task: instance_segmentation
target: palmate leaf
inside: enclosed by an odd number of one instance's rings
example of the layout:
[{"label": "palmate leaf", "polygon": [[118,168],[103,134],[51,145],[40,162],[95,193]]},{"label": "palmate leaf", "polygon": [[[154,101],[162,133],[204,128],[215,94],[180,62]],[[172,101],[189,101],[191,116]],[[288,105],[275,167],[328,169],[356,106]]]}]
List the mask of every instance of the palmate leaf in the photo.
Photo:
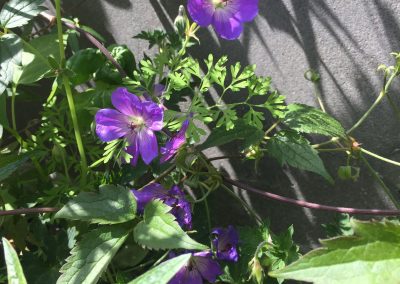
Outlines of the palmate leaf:
[{"label": "palmate leaf", "polygon": [[0,95],[3,93],[13,78],[14,73],[16,66],[21,64],[22,54],[22,43],[20,39],[17,35],[12,34],[8,34],[0,37]]},{"label": "palmate leaf", "polygon": [[278,133],[270,139],[267,146],[268,148],[268,153],[273,157],[277,159],[281,165],[286,164],[296,168],[313,172],[322,176],[330,182],[333,183],[333,179],[326,170],[323,163],[316,150],[312,148],[308,140],[296,133],[288,131],[283,131]]},{"label": "palmate leaf", "polygon": [[40,6],[45,0],[11,0],[4,5],[0,13],[0,26],[4,28],[14,28],[22,26],[28,23],[32,19],[38,15],[38,14],[43,11],[47,9],[41,6]]},{"label": "palmate leaf", "polygon": [[88,221],[92,223],[107,224],[114,224],[126,222],[134,219],[136,215],[136,201],[132,193],[128,190],[119,186],[105,185],[100,187],[99,193],[87,192],[80,193],[77,197],[67,203],[55,216],[55,218],[62,218],[74,220]]},{"label": "palmate leaf", "polygon": [[344,236],[322,241],[323,247],[310,252],[298,261],[281,270],[270,273],[272,277],[312,282],[316,284],[373,284],[377,283],[394,284],[399,283],[400,275],[400,225],[399,221],[391,221],[385,220],[380,222],[376,221],[365,222],[352,220],[351,224],[355,234],[354,236]]},{"label": "palmate leaf", "polygon": [[7,275],[8,283],[11,284],[26,284],[27,282],[24,275],[22,267],[18,258],[18,256],[12,245],[11,245],[7,239],[3,238],[2,237],[2,241],[4,252],[5,261],[7,268]]},{"label": "palmate leaf", "polygon": [[66,260],[66,264],[63,265],[60,271],[62,274],[57,281],[57,284],[91,284],[96,283],[107,267],[113,257],[125,241],[130,231],[129,227],[121,225],[112,225],[110,226],[102,226],[82,236],[81,240],[71,251],[71,255]]},{"label": "palmate leaf", "polygon": [[155,200],[146,205],[144,212],[144,220],[137,224],[134,230],[134,238],[138,243],[151,249],[175,249],[206,250],[208,247],[197,242],[188,236],[186,232],[184,232],[176,221],[174,216],[168,212],[172,209],[159,200]]},{"label": "palmate leaf", "polygon": [[288,110],[285,115],[283,122],[290,128],[299,132],[306,133],[310,133],[336,137],[345,137],[346,135],[345,131],[341,124],[337,120],[325,113],[315,108],[306,105],[298,104],[292,104],[288,106]]},{"label": "palmate leaf", "polygon": [[192,254],[185,254],[180,256],[179,256],[164,262],[142,275],[127,284],[167,284],[172,278],[181,268],[187,264]]}]

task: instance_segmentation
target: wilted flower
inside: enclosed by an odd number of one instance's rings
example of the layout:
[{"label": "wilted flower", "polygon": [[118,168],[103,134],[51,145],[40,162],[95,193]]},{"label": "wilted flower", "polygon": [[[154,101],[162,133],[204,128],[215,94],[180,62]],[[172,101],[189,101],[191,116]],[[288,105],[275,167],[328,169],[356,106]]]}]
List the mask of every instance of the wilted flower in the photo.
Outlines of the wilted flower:
[{"label": "wilted flower", "polygon": [[214,247],[216,251],[216,255],[219,260],[223,260],[237,262],[238,260],[238,254],[236,246],[238,245],[239,237],[237,231],[231,225],[227,229],[219,228],[214,229],[211,233],[213,236],[212,242]]},{"label": "wilted flower", "polygon": [[142,101],[136,96],[130,93],[124,88],[119,88],[111,95],[112,104],[118,110],[110,109],[102,109],[98,111],[95,118],[96,122],[96,132],[100,139],[105,142],[113,141],[122,137],[125,137],[130,145],[126,151],[133,156],[131,163],[136,165],[140,153],[145,164],[149,164],[153,159],[158,156],[158,146],[156,137],[153,131],[161,131],[163,124],[163,109],[152,101]]},{"label": "wilted flower", "polygon": [[160,163],[164,163],[172,158],[183,144],[185,143],[186,139],[185,135],[189,125],[189,120],[185,120],[182,125],[182,127],[179,132],[166,143],[165,147],[161,147],[160,151],[162,155],[161,160],[160,158]]},{"label": "wilted flower", "polygon": [[170,190],[166,190],[162,185],[156,183],[152,183],[141,190],[131,190],[137,201],[137,208],[139,213],[143,213],[144,208],[147,203],[155,199],[159,199],[172,208],[170,212],[172,214],[176,217],[176,219],[180,226],[187,229],[191,229],[192,223],[191,207],[190,204],[185,197],[184,193],[177,185],[173,186]]},{"label": "wilted flower", "polygon": [[193,253],[187,264],[182,268],[178,272],[169,282],[169,284],[202,284],[204,279],[205,280],[211,283],[215,282],[217,277],[223,273],[220,266],[216,261],[212,259],[212,252],[207,251],[201,252]]},{"label": "wilted flower", "polygon": [[193,20],[199,25],[204,27],[207,26],[212,25],[217,33],[224,39],[232,40],[238,38],[243,30],[243,23],[251,21],[255,18],[258,13],[258,0],[188,0],[188,11]]}]

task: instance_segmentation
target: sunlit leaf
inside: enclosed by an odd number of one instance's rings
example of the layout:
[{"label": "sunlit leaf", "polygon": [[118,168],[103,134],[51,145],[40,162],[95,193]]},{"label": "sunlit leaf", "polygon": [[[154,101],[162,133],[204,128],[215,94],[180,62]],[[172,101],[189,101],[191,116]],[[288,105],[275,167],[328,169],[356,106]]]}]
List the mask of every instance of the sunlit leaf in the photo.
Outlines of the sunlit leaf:
[{"label": "sunlit leaf", "polygon": [[23,270],[21,265],[17,254],[13,247],[6,238],[2,238],[2,242],[4,251],[4,255],[7,268],[7,273],[8,283],[11,284],[25,284],[27,283],[24,275]]},{"label": "sunlit leaf", "polygon": [[5,4],[2,9],[0,13],[0,26],[4,28],[14,28],[22,26],[28,23],[32,19],[38,15],[38,14],[43,11],[47,9],[41,6],[40,6],[45,0],[11,0]]}]

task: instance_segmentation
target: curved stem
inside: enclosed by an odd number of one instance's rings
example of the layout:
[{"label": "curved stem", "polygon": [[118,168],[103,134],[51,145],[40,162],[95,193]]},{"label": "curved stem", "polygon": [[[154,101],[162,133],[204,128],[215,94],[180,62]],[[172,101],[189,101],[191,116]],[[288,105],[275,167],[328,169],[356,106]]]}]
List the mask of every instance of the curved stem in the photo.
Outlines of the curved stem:
[{"label": "curved stem", "polygon": [[247,185],[238,181],[233,180],[222,175],[224,181],[230,184],[240,188],[247,191],[255,193],[269,199],[271,199],[282,202],[292,204],[296,206],[308,208],[312,209],[330,211],[342,213],[355,214],[371,215],[392,216],[400,216],[400,210],[391,210],[369,209],[360,209],[354,208],[338,207],[323,205],[315,203],[308,202],[285,197],[275,194],[257,189],[253,187]]},{"label": "curved stem", "polygon": [[[65,90],[70,111],[71,119],[72,119],[75,136],[76,141],[81,161],[82,179],[82,183],[84,184],[86,183],[87,171],[88,169],[86,157],[81,135],[77,116],[71,87],[69,79],[66,74],[61,74]],[[60,59],[61,65],[61,69],[63,69],[65,64],[65,53],[64,49],[63,36],[61,16],[61,5],[60,0],[55,0],[56,8],[56,14],[59,45]]]},{"label": "curved stem", "polygon": [[377,159],[381,160],[388,163],[398,166],[400,166],[400,162],[399,162],[386,158],[374,153],[367,150],[363,148],[360,148],[362,152]]}]

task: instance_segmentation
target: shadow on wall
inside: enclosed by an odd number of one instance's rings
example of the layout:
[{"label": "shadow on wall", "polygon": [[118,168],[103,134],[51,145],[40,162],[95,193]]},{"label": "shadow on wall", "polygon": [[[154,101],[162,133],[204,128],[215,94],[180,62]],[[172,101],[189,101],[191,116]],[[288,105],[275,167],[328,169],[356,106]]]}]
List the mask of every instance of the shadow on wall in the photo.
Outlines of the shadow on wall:
[{"label": "shadow on wall", "polygon": [[[254,23],[247,24],[240,41],[227,41],[217,38],[211,30],[201,29],[198,35],[202,40],[201,48],[192,48],[189,53],[198,58],[205,58],[211,52],[216,58],[226,53],[232,62],[239,61],[244,65],[256,62],[267,65],[274,75],[283,77],[282,89],[294,82],[290,79],[300,74],[293,74],[291,66],[281,64],[282,60],[291,61],[280,54],[280,48],[272,47],[272,41],[285,39],[288,43],[295,42],[294,48],[300,48],[305,59],[304,71],[311,68],[321,73],[323,79],[318,87],[327,99],[335,98],[334,104],[328,102],[327,109],[339,117],[347,117],[345,124],[350,125],[370,106],[380,88],[379,77],[373,72],[380,62],[374,54],[376,50],[368,48],[368,44],[354,28],[356,19],[350,19],[353,24],[349,26],[341,15],[348,5],[360,7],[358,11],[354,11],[354,18],[359,13],[371,13],[371,18],[379,22],[370,21],[371,29],[383,27],[382,33],[377,31],[382,42],[389,42],[389,48],[378,46],[380,58],[386,58],[391,50],[399,49],[400,31],[399,24],[393,8],[397,1],[385,1],[375,0],[367,3],[359,0],[352,4],[340,3],[336,1],[282,0],[260,0],[260,15]],[[365,208],[384,208],[389,206],[379,187],[363,168],[363,177],[356,183],[339,182],[333,187],[317,176],[287,168],[282,169],[272,160],[267,158],[262,161],[258,174],[253,169],[251,162],[216,162],[216,166],[226,170],[231,176],[268,190],[287,196],[326,204]],[[315,245],[318,238],[323,238],[324,234],[319,224],[331,221],[332,213],[312,211],[268,201],[240,192],[247,201],[252,204],[262,217],[271,219],[273,228],[279,231],[294,223],[297,230],[296,237],[305,250]],[[82,0],[73,4],[67,1],[64,8],[67,14],[78,16],[84,24],[91,26],[106,37],[110,44],[120,40],[111,33],[111,27],[116,13],[128,20],[135,16],[140,23],[141,17],[136,13],[134,0],[104,0],[92,1]],[[388,128],[367,122],[361,129],[368,134],[359,133],[361,141],[365,141],[388,154],[400,143],[400,134],[388,134],[388,129],[397,129],[392,117],[391,110],[386,105],[371,117],[371,121],[383,120]],[[211,201],[217,210],[214,220],[220,224],[248,224],[248,216],[230,199],[218,192]],[[160,22],[165,29],[170,30],[179,5],[187,3],[179,0],[148,0],[156,17],[155,22]],[[328,169],[334,176],[339,165],[345,164],[345,156],[324,155]],[[334,54],[325,52],[328,43],[338,47]],[[223,154],[235,154],[236,146],[221,150]],[[351,69],[340,69],[340,62],[346,63]],[[375,125],[374,135],[365,131]],[[252,57],[253,50],[264,56]],[[302,86],[307,90],[307,82],[301,82]],[[128,27],[113,27],[123,29],[129,32]],[[158,28],[149,25],[148,29]],[[366,34],[366,38],[375,38]],[[359,58],[365,58],[365,64]],[[310,96],[306,92],[302,96]],[[209,155],[217,155],[215,151]],[[388,146],[375,146],[385,144]],[[390,137],[382,139],[386,135]]]}]

